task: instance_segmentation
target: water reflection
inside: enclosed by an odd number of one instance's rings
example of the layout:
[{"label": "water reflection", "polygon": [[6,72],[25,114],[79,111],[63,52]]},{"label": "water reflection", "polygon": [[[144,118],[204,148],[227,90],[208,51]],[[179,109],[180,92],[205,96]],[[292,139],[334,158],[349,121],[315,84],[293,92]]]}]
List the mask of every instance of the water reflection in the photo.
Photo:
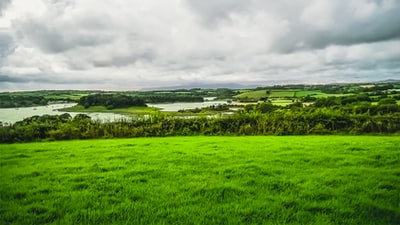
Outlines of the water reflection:
[{"label": "water reflection", "polygon": [[[37,115],[60,115],[66,113],[58,110],[64,108],[68,108],[76,105],[76,103],[59,103],[45,106],[28,107],[20,108],[0,108],[0,122],[5,123],[14,123],[23,119]],[[180,110],[200,108],[208,107],[214,105],[227,104],[227,101],[206,101],[204,102],[182,103],[174,103],[152,104],[148,104],[149,107],[154,107],[159,108],[163,111],[168,112],[176,112]],[[90,113],[68,112],[72,117],[78,114],[85,114],[89,116],[95,120],[100,120],[104,122],[110,122],[117,121],[123,119],[129,120],[133,118],[128,116],[112,113],[100,113],[96,112]]]},{"label": "water reflection", "polygon": [[[23,120],[23,119],[37,115],[39,116],[44,115],[60,115],[66,112],[57,111],[60,109],[75,106],[77,103],[60,103],[58,104],[53,104],[45,106],[26,107],[20,108],[0,108],[0,122],[4,123],[8,123],[8,124]],[[85,114],[89,116],[95,120],[100,120],[106,122],[110,122],[119,120],[124,119],[130,119],[130,117],[123,115],[112,113],[85,113],[67,112],[73,117],[78,114]]]}]

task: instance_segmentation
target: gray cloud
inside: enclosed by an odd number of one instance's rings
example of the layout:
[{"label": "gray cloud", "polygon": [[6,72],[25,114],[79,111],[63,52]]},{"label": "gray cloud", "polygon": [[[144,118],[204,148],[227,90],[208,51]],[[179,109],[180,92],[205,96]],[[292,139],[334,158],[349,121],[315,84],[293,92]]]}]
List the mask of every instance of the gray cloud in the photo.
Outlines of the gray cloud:
[{"label": "gray cloud", "polygon": [[82,21],[76,21],[75,24],[67,24],[62,21],[48,22],[46,18],[37,19],[31,18],[32,19],[14,22],[20,39],[24,39],[31,44],[40,48],[43,52],[50,53],[60,53],[77,47],[96,46],[108,41],[111,38],[112,34],[107,34],[91,29],[87,28],[91,26],[96,27],[107,26],[92,18],[86,18]]},{"label": "gray cloud", "polygon": [[20,83],[27,82],[19,78],[15,77],[11,77],[7,75],[0,75],[0,82],[5,82],[16,83]]},{"label": "gray cloud", "polygon": [[261,13],[267,15],[276,21],[261,21],[253,20],[260,24],[260,28],[270,29],[269,23],[278,22],[282,22],[281,26],[287,28],[286,33],[274,42],[274,49],[279,51],[288,52],[305,49],[315,49],[324,48],[330,45],[349,45],[363,43],[368,43],[391,40],[400,38],[400,9],[400,1],[383,0],[363,1],[362,0],[350,1],[339,0],[337,1],[298,1],[294,2],[285,0],[277,2],[278,1],[252,0],[248,1],[232,0],[217,0],[210,2],[191,0],[187,0],[190,7],[210,29],[228,24],[233,23],[232,18],[236,17],[254,15]]},{"label": "gray cloud", "polygon": [[108,66],[122,67],[128,65],[133,64],[140,60],[143,61],[152,61],[155,57],[155,53],[151,50],[146,50],[148,51],[140,52],[135,52],[129,55],[123,56],[118,56],[112,57],[108,59],[98,60],[93,60],[92,65],[95,67],[110,67]]},{"label": "gray cloud", "polygon": [[[400,20],[400,2],[394,3],[388,10],[382,5],[382,1],[371,1],[376,3],[376,9],[372,12],[371,12],[369,17],[361,19],[357,18],[350,6],[343,8],[338,8],[333,17],[334,23],[323,28],[319,27],[314,24],[303,24],[295,29],[293,29],[293,37],[297,39],[304,40],[303,47],[318,48],[323,48],[330,45],[351,45],[365,43],[371,43],[396,39],[400,39],[400,23],[396,22]],[[291,43],[292,47],[296,40],[290,38],[286,38],[283,43]],[[317,20],[319,18],[313,18]],[[342,12],[338,10],[343,10]]]},{"label": "gray cloud", "polygon": [[14,51],[15,45],[13,38],[6,32],[5,32],[0,29],[0,66],[2,66],[3,62],[7,57],[9,55]]},{"label": "gray cloud", "polygon": [[29,75],[1,75],[0,73],[0,83],[4,82],[5,83],[29,83],[33,82],[40,83],[51,83],[51,82],[50,78],[40,74],[35,76]]},{"label": "gray cloud", "polygon": [[204,22],[206,26],[212,26],[218,24],[221,20],[225,20],[229,19],[229,15],[232,13],[238,13],[246,11],[251,10],[251,6],[254,1],[226,0],[204,1],[191,0],[187,0],[189,7],[200,16],[200,19]]},{"label": "gray cloud", "polygon": [[11,0],[1,0],[0,3],[0,17],[1,17],[3,12],[9,4],[10,4]]},{"label": "gray cloud", "polygon": [[93,84],[99,84],[106,81],[110,81],[110,79],[104,79],[103,81],[99,81],[95,79],[91,78],[79,77],[60,76],[56,79],[50,74],[44,74],[16,75],[17,74],[10,75],[0,74],[0,83],[29,83],[44,84],[51,85],[56,84],[61,85],[59,84],[75,85],[92,83]]},{"label": "gray cloud", "polygon": [[[4,75],[0,82],[12,82],[16,85],[25,82],[48,84],[72,85],[107,88],[146,88],[189,84],[232,83],[259,85],[281,82],[328,82],[376,79],[377,74],[383,79],[399,77],[398,62],[400,57],[400,10],[400,2],[393,0],[299,0],[295,1],[287,0],[276,1],[268,0],[219,0],[207,1],[185,0],[156,1],[72,0],[43,0],[43,13],[19,11],[15,6],[9,14],[16,16],[8,20],[11,25],[0,30],[0,74]],[[12,4],[21,2],[25,0],[14,0]]]}]

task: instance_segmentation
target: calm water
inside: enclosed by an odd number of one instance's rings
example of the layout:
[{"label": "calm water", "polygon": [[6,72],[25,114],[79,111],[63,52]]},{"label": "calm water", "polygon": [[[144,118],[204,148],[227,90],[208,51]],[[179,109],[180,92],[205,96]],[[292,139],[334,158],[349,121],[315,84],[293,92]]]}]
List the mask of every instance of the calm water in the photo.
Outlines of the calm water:
[{"label": "calm water", "polygon": [[[14,123],[35,115],[60,115],[66,113],[57,110],[68,107],[76,106],[76,103],[64,103],[62,104],[54,104],[46,106],[29,107],[17,108],[0,108],[0,122],[7,123]],[[123,118],[126,119],[131,118],[126,116],[118,114],[110,113],[81,113],[87,115],[96,120],[98,119],[102,121],[113,121],[118,120]],[[72,117],[80,113],[68,112]]]},{"label": "calm water", "polygon": [[[77,103],[63,103],[61,104],[53,104],[46,106],[29,107],[17,108],[0,108],[0,122],[7,123],[14,123],[35,115],[60,115],[66,113],[57,110],[60,109],[74,106]],[[156,107],[161,109],[161,111],[177,112],[178,110],[185,109],[192,109],[199,108],[208,107],[212,105],[225,104],[228,102],[224,101],[204,101],[206,102],[182,103],[175,103],[153,104],[148,104],[149,107]],[[114,121],[122,119],[130,119],[130,117],[123,115],[112,113],[81,113],[87,115],[96,120],[98,119],[106,122],[110,121]],[[80,113],[71,112],[67,112],[73,117]]]}]

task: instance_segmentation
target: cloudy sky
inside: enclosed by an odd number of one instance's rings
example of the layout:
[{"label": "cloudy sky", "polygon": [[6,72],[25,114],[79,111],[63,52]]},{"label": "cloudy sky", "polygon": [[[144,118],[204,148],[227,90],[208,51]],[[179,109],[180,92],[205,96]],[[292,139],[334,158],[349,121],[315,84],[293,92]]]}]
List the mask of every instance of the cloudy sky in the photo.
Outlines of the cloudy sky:
[{"label": "cloudy sky", "polygon": [[235,0],[100,0],[0,0],[0,91],[47,89],[95,89],[120,90],[182,86],[192,87],[215,86],[228,86],[234,84],[258,86],[287,83],[317,83],[374,81],[388,79],[400,79],[400,0],[394,0]]}]

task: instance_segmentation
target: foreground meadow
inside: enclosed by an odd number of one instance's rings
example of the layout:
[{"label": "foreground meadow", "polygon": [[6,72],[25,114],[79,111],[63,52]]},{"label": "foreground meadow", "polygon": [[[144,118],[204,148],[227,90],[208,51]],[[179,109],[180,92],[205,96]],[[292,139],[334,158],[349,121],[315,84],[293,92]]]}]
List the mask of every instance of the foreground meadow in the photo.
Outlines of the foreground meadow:
[{"label": "foreground meadow", "polygon": [[72,141],[0,145],[0,224],[285,224],[400,224],[400,137],[340,136],[292,136],[288,137],[181,137]]}]

